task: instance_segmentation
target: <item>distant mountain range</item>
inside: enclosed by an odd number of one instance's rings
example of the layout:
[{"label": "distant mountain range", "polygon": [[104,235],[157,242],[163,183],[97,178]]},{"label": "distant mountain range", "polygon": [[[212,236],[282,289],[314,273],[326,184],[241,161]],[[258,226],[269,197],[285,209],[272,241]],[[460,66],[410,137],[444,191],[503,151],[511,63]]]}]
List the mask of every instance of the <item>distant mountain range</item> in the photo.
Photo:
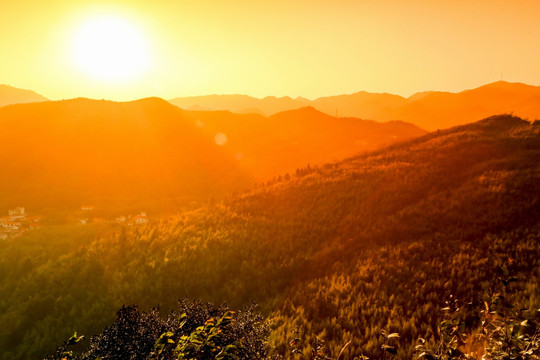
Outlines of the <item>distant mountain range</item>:
[{"label": "distant mountain range", "polygon": [[[294,98],[269,96],[264,98],[257,98],[245,95],[213,95],[190,97],[178,97],[168,101],[184,110],[205,111],[228,111],[239,114],[256,114],[268,116],[281,112],[306,107],[311,107],[326,114],[336,117],[353,117],[381,122],[398,120],[414,124],[424,129],[431,131],[468,123],[497,114],[511,114],[531,120],[540,119],[540,87],[518,83],[499,81],[473,89],[454,93],[450,92],[432,91],[419,92],[407,98],[387,93],[371,93],[363,91],[351,94],[323,97],[312,100],[301,97]],[[12,104],[46,101],[46,98],[32,91],[19,89],[0,84],[0,107]]]},{"label": "distant mountain range", "polygon": [[75,209],[82,205],[90,204],[111,209],[119,206],[123,211],[131,206],[150,210],[156,207],[166,211],[193,200],[198,200],[244,188],[251,183],[250,178],[239,170],[235,159],[228,157],[187,118],[184,111],[161,99],[150,98],[126,103],[82,99],[14,105],[0,108],[0,134],[2,173],[0,180],[0,209],[19,205],[34,209]]},{"label": "distant mountain range", "polygon": [[408,98],[385,93],[377,93],[359,92],[354,94],[323,97],[313,100],[285,97],[267,97],[260,99],[242,95],[214,95],[194,97],[173,98],[170,102],[184,109],[225,110],[240,113],[252,112],[267,115],[306,106],[311,106],[324,113],[339,117],[354,117],[379,121],[399,120],[412,123],[428,130],[440,129],[471,122],[496,114],[510,113],[532,120],[540,117],[540,87],[522,84],[500,81],[477,88],[456,93],[446,92],[423,92],[415,94]]},{"label": "distant mountain range", "polygon": [[380,123],[351,118],[335,118],[309,107],[277,114],[268,118],[260,115],[242,115],[229,112],[185,111],[159,98],[150,98],[129,102],[79,99],[13,105],[0,108],[0,134],[2,173],[0,180],[0,210],[18,206],[41,209],[52,208],[72,209],[84,204],[91,204],[111,209],[124,210],[129,207],[169,211],[194,201],[201,201],[248,188],[256,181],[262,181],[303,167],[346,157],[387,144],[425,134],[424,130],[412,125],[399,122]]},{"label": "distant mountain range", "polygon": [[180,97],[169,100],[171,103],[185,109],[192,110],[227,110],[236,113],[255,113],[267,116],[283,111],[296,109],[306,106],[311,105],[311,101],[303,98],[279,97],[269,96],[261,99],[245,95],[240,95],[214,95],[187,97]]},{"label": "distant mountain range", "polygon": [[208,137],[227,136],[223,149],[236,158],[241,169],[250,174],[257,180],[263,180],[289,172],[293,173],[298,167],[321,164],[331,161],[335,161],[402,140],[424,135],[426,131],[414,125],[398,121],[381,123],[353,118],[337,118],[323,113],[310,106],[281,112],[268,117],[255,114],[236,114],[226,111],[190,111],[185,113]]},{"label": "distant mountain range", "polygon": [[20,89],[11,86],[5,85],[0,85],[0,107],[13,104],[37,102],[47,101],[48,99],[30,90]]},{"label": "distant mountain range", "polygon": [[[343,159],[399,141],[423,135],[427,132],[412,123],[428,129],[446,128],[456,124],[468,123],[486,116],[506,112],[532,119],[540,112],[540,87],[502,82],[458,93],[436,92],[418,93],[406,99],[396,95],[361,92],[355,94],[321,98],[314,100],[270,97],[259,99],[241,95],[230,95],[175,99],[174,104],[185,106],[191,102],[190,110],[184,110],[162,99],[152,98],[122,103],[102,100],[76,99],[65,101],[50,101],[30,91],[0,85],[0,99],[5,102],[32,102],[0,107],[0,139],[3,176],[0,180],[0,210],[20,205],[39,208],[56,207],[71,207],[84,203],[99,203],[118,204],[122,207],[143,204],[145,208],[173,209],[180,205],[249,188],[254,183],[294,174],[298,168],[318,165]],[[201,109],[229,107],[232,111],[200,111]],[[285,110],[266,116],[252,112],[271,113],[275,110]],[[350,114],[378,120],[362,120]]]}]

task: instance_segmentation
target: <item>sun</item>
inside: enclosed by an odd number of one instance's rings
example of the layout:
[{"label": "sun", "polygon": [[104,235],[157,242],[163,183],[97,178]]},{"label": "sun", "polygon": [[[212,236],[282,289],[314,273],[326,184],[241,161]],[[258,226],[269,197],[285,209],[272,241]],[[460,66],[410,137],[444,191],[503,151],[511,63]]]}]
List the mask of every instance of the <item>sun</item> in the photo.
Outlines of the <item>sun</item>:
[{"label": "sun", "polygon": [[80,71],[93,78],[113,82],[122,82],[132,80],[142,75],[148,70],[150,63],[150,54],[149,47],[144,35],[134,24],[119,16],[101,16],[90,19],[81,24],[73,35],[72,50],[73,63]]}]

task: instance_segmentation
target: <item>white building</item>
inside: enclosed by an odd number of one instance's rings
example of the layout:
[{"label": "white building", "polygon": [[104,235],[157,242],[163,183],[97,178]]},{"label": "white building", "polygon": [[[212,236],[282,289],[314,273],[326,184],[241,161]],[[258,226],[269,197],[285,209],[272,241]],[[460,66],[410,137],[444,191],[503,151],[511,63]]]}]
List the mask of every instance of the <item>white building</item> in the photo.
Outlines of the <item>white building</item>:
[{"label": "white building", "polygon": [[21,207],[18,207],[16,208],[8,211],[11,220],[24,219],[26,216],[25,208]]}]

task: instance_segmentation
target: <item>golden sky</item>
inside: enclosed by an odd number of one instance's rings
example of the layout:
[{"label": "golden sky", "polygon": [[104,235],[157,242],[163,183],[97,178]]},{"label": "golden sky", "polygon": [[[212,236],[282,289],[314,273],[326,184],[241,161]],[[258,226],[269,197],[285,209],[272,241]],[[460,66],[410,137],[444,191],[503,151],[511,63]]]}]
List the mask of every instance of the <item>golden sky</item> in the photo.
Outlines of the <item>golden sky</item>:
[{"label": "golden sky", "polygon": [[[408,96],[418,91],[431,90],[459,91],[500,80],[540,85],[540,1],[462,0],[447,1],[359,0],[245,0],[212,1],[202,0],[134,1],[19,0],[2,2],[0,15],[0,83],[33,90],[51,99],[85,97],[124,100],[153,96],[168,98],[193,95],[238,93],[261,97],[269,95],[313,98],[359,91],[388,92]],[[128,67],[143,62],[140,69],[120,79],[108,75],[100,76],[81,68],[81,56],[94,49],[80,33],[83,25],[103,17],[124,20],[134,31],[142,52],[129,64],[121,56],[115,59]]]}]

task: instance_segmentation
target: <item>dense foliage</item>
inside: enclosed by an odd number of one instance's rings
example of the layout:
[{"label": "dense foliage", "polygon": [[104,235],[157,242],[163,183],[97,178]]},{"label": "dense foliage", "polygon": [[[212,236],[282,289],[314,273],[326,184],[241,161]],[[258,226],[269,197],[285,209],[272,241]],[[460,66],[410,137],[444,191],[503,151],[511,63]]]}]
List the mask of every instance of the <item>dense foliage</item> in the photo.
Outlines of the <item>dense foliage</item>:
[{"label": "dense foliage", "polygon": [[[268,322],[259,314],[253,312],[254,306],[240,312],[229,311],[225,305],[216,310],[210,303],[205,306],[197,302],[188,302],[185,298],[181,303],[181,316],[173,312],[165,318],[160,317],[156,309],[141,314],[136,306],[124,307],[118,311],[116,321],[91,339],[89,349],[78,357],[71,348],[85,338],[76,333],[57,349],[56,354],[47,359],[54,360],[138,359],[159,360],[185,359],[200,360],[283,359],[281,354],[269,355],[267,339],[269,333]],[[420,337],[414,351],[418,360],[462,360],[466,359],[535,360],[540,359],[540,309],[524,308],[513,302],[513,292],[520,286],[512,288],[512,283],[520,281],[511,275],[512,267],[504,265],[500,270],[500,275],[494,284],[499,291],[484,300],[482,311],[474,313],[473,303],[463,304],[451,295],[445,303],[443,319],[438,323],[438,336],[430,341]],[[311,352],[305,353],[303,340],[297,328],[289,344],[292,356],[304,359],[325,360],[352,358],[352,354],[347,356],[345,351],[352,342],[352,338],[345,344],[337,355],[332,356],[323,339],[317,337]],[[380,344],[376,358],[383,359],[398,354],[400,334],[382,329],[379,333]],[[354,359],[368,360],[362,349],[351,349],[358,354]],[[481,314],[479,325],[471,328],[471,318]],[[403,354],[403,358],[413,358],[411,354]]]},{"label": "dense foliage", "polygon": [[[483,306],[483,293],[490,293],[501,268],[511,266],[522,285],[515,300],[530,310],[540,306],[540,163],[540,127],[507,115],[436,133],[386,149],[320,167],[308,167],[258,187],[251,192],[142,226],[126,227],[114,224],[85,227],[40,229],[0,244],[0,348],[5,359],[25,359],[48,355],[76,330],[87,335],[100,333],[123,304],[139,304],[144,311],[158,304],[165,313],[175,309],[177,299],[186,296],[204,301],[226,302],[236,309],[256,300],[272,323],[270,341],[276,352],[292,357],[289,343],[295,331],[299,334],[298,350],[306,357],[319,346],[317,338],[324,339],[328,354],[335,357],[343,348],[342,359],[363,355],[374,359],[380,357],[380,348],[386,340],[379,335],[382,329],[401,336],[394,340],[398,358],[410,357],[419,336],[429,343],[436,340],[440,304],[451,294],[466,303]],[[470,331],[480,326],[480,317],[462,309]]]},{"label": "dense foliage", "polygon": [[55,357],[50,355],[49,359],[70,359],[89,360],[100,359],[121,360],[125,359],[136,360],[150,359],[154,360],[177,359],[261,359],[267,357],[266,341],[270,330],[262,316],[255,311],[255,307],[251,306],[241,311],[231,311],[224,305],[218,307],[184,299],[180,301],[178,312],[173,312],[165,317],[160,316],[159,311],[155,308],[143,313],[135,306],[123,306],[117,313],[117,317],[113,324],[106,327],[102,333],[93,337],[87,350],[81,355],[77,355],[72,346],[84,339],[76,334],[57,349]]}]

